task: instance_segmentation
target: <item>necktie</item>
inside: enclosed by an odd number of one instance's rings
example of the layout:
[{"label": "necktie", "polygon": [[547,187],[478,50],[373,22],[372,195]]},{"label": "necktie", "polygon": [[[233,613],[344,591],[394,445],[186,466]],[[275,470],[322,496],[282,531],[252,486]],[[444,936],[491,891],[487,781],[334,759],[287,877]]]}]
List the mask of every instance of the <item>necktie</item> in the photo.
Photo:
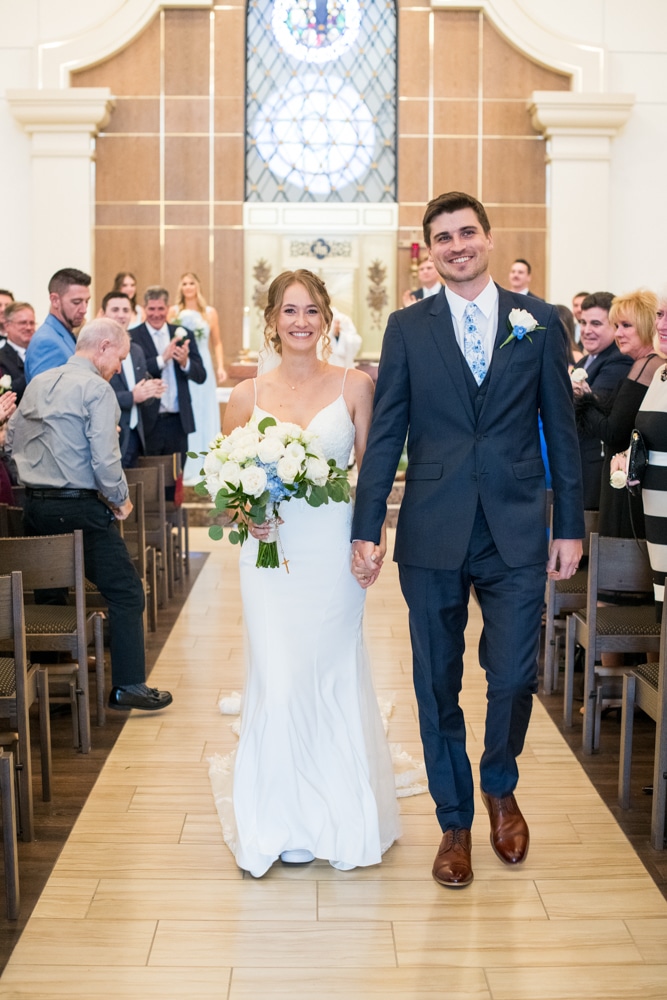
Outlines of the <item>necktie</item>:
[{"label": "necktie", "polygon": [[464,356],[479,387],[485,378],[487,371],[487,364],[481,336],[477,327],[476,318],[478,307],[473,303],[467,303],[464,314]]}]

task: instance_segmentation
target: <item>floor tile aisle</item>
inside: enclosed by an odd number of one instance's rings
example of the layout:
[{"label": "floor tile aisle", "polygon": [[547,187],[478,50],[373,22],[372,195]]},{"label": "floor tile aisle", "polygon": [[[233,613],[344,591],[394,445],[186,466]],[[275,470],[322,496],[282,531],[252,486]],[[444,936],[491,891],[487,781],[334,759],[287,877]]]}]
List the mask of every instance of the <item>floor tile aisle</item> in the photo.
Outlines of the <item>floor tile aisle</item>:
[{"label": "floor tile aisle", "polygon": [[[224,845],[209,788],[205,759],[234,745],[228,718],[218,715],[218,697],[242,686],[242,625],[236,573],[237,551],[225,543],[210,544],[203,528],[192,531],[192,546],[212,551],[150,679],[174,692],[174,706],[158,717],[133,715],[125,726],[0,982],[0,997],[159,1000],[270,1000],[274,998],[376,1000],[597,1000],[667,998],[667,905],[542,708],[537,702],[523,759],[519,800],[531,826],[532,844],[526,864],[518,870],[504,869],[490,849],[486,816],[480,814],[473,829],[475,881],[468,890],[449,892],[432,882],[430,870],[439,835],[428,795],[402,800],[405,834],[379,867],[340,874],[321,861],[297,870],[276,865],[262,881],[242,876]],[[368,600],[367,629],[378,692],[396,694],[389,738],[417,756],[420,752],[411,682],[407,619],[393,564],[388,563]],[[480,618],[473,611],[468,631],[469,670],[464,693],[471,757],[478,762],[485,704],[480,673],[474,666]]]}]

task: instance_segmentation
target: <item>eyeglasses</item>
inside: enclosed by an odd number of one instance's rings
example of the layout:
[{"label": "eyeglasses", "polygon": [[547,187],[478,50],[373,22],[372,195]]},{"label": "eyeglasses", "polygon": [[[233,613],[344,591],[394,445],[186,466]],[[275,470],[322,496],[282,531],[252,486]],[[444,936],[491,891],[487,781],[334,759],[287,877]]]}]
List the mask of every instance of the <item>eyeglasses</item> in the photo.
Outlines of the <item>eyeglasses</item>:
[{"label": "eyeglasses", "polygon": [[34,328],[36,326],[36,322],[33,320],[15,320],[10,318],[5,320],[6,323],[10,323],[19,327],[30,327]]}]

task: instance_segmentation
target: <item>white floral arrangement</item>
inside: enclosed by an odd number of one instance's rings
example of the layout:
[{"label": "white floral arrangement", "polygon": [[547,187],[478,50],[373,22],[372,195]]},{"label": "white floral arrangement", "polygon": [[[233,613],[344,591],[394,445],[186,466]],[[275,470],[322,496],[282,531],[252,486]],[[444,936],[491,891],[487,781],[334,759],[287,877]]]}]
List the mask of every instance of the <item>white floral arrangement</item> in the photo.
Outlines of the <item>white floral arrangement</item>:
[{"label": "white floral arrangement", "polygon": [[[202,474],[205,478],[194,488],[199,495],[209,495],[215,504],[214,516],[221,512],[227,513],[235,524],[228,537],[232,544],[243,544],[249,535],[248,521],[258,525],[272,521],[273,529],[268,541],[260,541],[257,562],[257,567],[274,568],[279,567],[278,544],[279,504],[294,499],[304,499],[312,508],[333,502],[349,502],[349,483],[346,470],[338,468],[334,459],[327,459],[318,448],[316,435],[294,423],[277,421],[268,415],[259,422],[252,420],[244,426],[237,427],[228,436],[218,435],[204,455]],[[223,537],[223,527],[213,524],[209,529],[209,536],[216,541]],[[197,453],[189,453],[189,457],[198,458]],[[286,558],[283,562],[289,572]]]},{"label": "white floral arrangement", "polygon": [[588,372],[583,368],[575,368],[571,374],[571,379],[573,383],[577,384],[581,384],[588,380]]},{"label": "white floral arrangement", "polygon": [[501,349],[513,340],[521,341],[525,336],[532,343],[531,333],[537,330],[542,330],[546,328],[538,325],[537,320],[527,310],[519,309],[512,309],[508,316],[508,326],[510,334],[505,341],[501,344],[499,349]]},{"label": "white floral arrangement", "polygon": [[3,374],[0,378],[0,395],[1,395],[8,391],[11,391],[12,387],[12,380],[10,374]]},{"label": "white floral arrangement", "polygon": [[183,328],[174,334],[175,339],[183,340],[187,335],[188,331],[192,333],[197,341],[201,341],[204,337],[206,333],[206,329],[202,324],[202,319],[200,314],[194,310],[184,310],[173,320],[172,325]]}]

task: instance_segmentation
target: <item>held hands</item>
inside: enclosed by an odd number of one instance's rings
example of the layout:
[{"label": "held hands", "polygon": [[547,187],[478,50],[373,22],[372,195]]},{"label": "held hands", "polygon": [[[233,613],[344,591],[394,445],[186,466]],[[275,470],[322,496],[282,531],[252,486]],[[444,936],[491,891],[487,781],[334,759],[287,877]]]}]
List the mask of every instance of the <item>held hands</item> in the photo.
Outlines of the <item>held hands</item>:
[{"label": "held hands", "polygon": [[154,379],[143,379],[137,383],[132,391],[133,400],[135,404],[140,404],[150,398],[158,398],[162,396],[166,390],[167,386],[166,382],[160,379]]},{"label": "held hands", "polygon": [[582,556],[582,541],[578,539],[554,539],[551,543],[548,562],[546,567],[548,578],[556,580],[566,580],[571,578],[577,570]]},{"label": "held hands", "polygon": [[372,585],[379,575],[385,554],[385,546],[366,541],[357,540],[353,544],[353,550],[351,571],[361,588],[366,589]]}]

